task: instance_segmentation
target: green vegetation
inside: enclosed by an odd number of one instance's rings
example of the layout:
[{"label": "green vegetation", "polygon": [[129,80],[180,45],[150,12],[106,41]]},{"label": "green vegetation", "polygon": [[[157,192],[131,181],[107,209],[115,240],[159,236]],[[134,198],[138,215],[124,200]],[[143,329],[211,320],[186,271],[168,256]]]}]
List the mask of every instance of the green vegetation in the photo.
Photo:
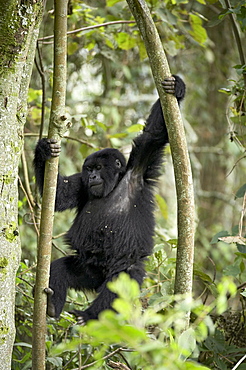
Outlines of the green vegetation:
[{"label": "green vegetation", "polygon": [[[182,75],[187,85],[187,97],[182,107],[193,172],[196,201],[197,223],[195,254],[193,300],[173,295],[177,240],[175,187],[172,177],[169,148],[165,151],[167,158],[156,194],[156,228],[154,253],[147,263],[147,274],[142,291],[124,273],[110,287],[120,295],[115,304],[118,313],[104,312],[98,321],[91,321],[86,327],[78,327],[69,311],[74,307],[86,307],[92,298],[89,294],[70,291],[65,310],[58,321],[47,317],[47,369],[87,369],[160,370],[197,369],[246,370],[246,359],[240,363],[246,352],[245,306],[246,292],[246,252],[245,229],[246,191],[244,166],[246,145],[245,116],[246,66],[244,55],[246,20],[245,1],[175,1],[148,0],[148,4],[168,57],[172,73]],[[156,100],[155,89],[144,46],[126,2],[114,0],[81,2],[74,0],[69,4],[68,29],[68,76],[66,109],[71,125],[63,140],[60,164],[61,172],[68,175],[80,171],[83,159],[95,150],[108,146],[119,148],[127,156],[132,139],[141,130],[151,105]],[[21,187],[20,191],[19,216],[22,245],[22,260],[17,277],[16,320],[16,342],[14,347],[12,369],[31,369],[31,355],[33,300],[32,291],[34,287],[39,204],[32,167],[33,149],[40,133],[46,135],[51,101],[52,49],[53,19],[52,2],[48,1],[40,34],[37,55],[30,88],[28,117],[25,129],[25,149],[20,167]],[[54,216],[53,260],[67,251],[61,236],[69,227],[74,214],[67,212]],[[187,311],[191,311],[190,328],[184,332],[180,331],[182,319]],[[16,226],[13,224],[1,232],[10,238],[15,236]],[[8,261],[0,262],[0,272],[8,267]],[[46,122],[40,130],[40,121]]]}]

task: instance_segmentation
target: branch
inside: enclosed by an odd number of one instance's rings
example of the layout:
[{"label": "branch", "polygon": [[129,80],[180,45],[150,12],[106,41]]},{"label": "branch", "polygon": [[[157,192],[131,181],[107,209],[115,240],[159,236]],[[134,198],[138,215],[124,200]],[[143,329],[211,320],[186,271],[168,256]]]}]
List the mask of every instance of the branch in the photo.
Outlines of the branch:
[{"label": "branch", "polygon": [[124,364],[119,362],[109,361],[108,366],[114,369],[121,370],[130,370],[130,368]]},{"label": "branch", "polygon": [[23,192],[26,197],[30,211],[31,219],[32,219],[32,223],[34,226],[35,230],[37,234],[38,235],[39,235],[39,231],[37,221],[36,223],[35,213],[33,209],[32,197],[31,193],[28,193],[24,187],[22,182],[20,178],[21,177],[18,177],[19,185]]},{"label": "branch", "polygon": [[21,156],[22,163],[23,169],[24,179],[26,187],[27,198],[33,208],[35,205],[35,204],[32,193],[30,186],[29,176],[28,173],[28,169],[26,159],[25,152],[23,149]]},{"label": "branch", "polygon": [[43,138],[42,137],[44,125],[45,113],[46,95],[46,85],[45,74],[42,59],[39,43],[37,41],[37,48],[39,60],[39,65],[38,62],[37,57],[35,57],[35,64],[38,72],[41,78],[42,88],[42,100],[41,121],[39,139]]},{"label": "branch", "polygon": [[[137,23],[133,20],[120,20],[118,21],[113,21],[104,23],[91,26],[89,26],[67,32],[67,35],[76,34],[80,32],[91,30],[107,26],[118,24],[126,24]],[[39,38],[38,41],[43,41],[51,39],[55,36],[53,35],[49,35],[51,36],[46,36],[42,38]]]},{"label": "branch", "polygon": [[[157,31],[148,8],[144,0],[127,0],[130,9],[136,21],[145,44],[145,45],[156,86],[159,94],[163,110],[165,113],[165,119],[168,132],[173,162],[175,176],[177,196],[178,214],[178,238],[177,257],[175,287],[175,294],[187,294],[191,295],[192,289],[193,260],[194,250],[194,203],[193,186],[191,168],[188,153],[184,129],[178,105],[175,97],[167,94],[163,90],[161,83],[165,77],[171,76],[167,60]],[[184,327],[188,327],[189,321],[189,316],[188,312],[184,322]]]},{"label": "branch", "polygon": [[[58,157],[46,161],[42,207],[40,229],[40,235],[38,245],[37,267],[35,291],[33,325],[32,358],[32,366],[33,370],[45,370],[45,364],[46,314],[47,297],[43,290],[49,285],[49,275],[52,240],[53,223],[56,188],[58,168]],[[59,140],[66,129],[66,120],[64,116],[65,104],[66,82],[66,63],[67,35],[67,0],[55,0],[54,42],[54,66],[53,89],[52,102],[49,126],[48,137]]]},{"label": "branch", "polygon": [[120,347],[118,348],[112,352],[107,355],[105,355],[102,359],[98,360],[95,361],[89,364],[81,366],[79,369],[77,368],[73,370],[80,370],[89,368],[94,365],[98,363],[100,361],[104,360],[104,361],[108,359],[116,354],[120,352],[133,352],[133,350],[125,348]]},{"label": "branch", "polygon": [[[234,16],[234,14],[230,13],[229,16],[229,18],[232,24],[232,27],[238,50],[241,63],[244,66],[246,64],[243,50],[239,32],[238,29]],[[231,9],[231,5],[229,0],[225,0],[225,3],[228,10]],[[243,74],[245,89],[246,87],[246,74]]]}]

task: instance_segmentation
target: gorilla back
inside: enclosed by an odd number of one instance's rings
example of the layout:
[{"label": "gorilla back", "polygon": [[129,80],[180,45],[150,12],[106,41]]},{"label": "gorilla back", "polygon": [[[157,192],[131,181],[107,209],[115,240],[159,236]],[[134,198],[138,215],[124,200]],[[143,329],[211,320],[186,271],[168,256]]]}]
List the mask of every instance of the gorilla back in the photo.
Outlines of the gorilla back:
[{"label": "gorilla back", "polygon": [[[47,311],[50,316],[59,317],[64,305],[68,288],[73,288],[79,290],[96,290],[99,294],[90,307],[83,311],[74,310],[73,312],[78,318],[78,323],[83,324],[90,319],[97,319],[100,312],[111,307],[115,294],[108,290],[107,283],[117,276],[121,272],[126,272],[141,285],[145,274],[144,265],[144,260],[152,253],[154,228],[154,186],[160,174],[164,147],[168,142],[168,136],[159,99],[153,106],[142,134],[134,140],[132,149],[127,165],[124,157],[118,150],[109,148],[94,153],[87,157],[83,165],[82,172],[69,177],[58,175],[56,199],[56,211],[77,208],[77,214],[72,226],[66,236],[66,241],[76,253],[73,255],[61,258],[52,262],[50,272],[50,286],[47,290],[48,298],[48,306]],[[60,149],[55,140],[42,139],[38,142],[35,152],[34,163],[37,182],[42,194],[45,161],[51,156],[59,155]],[[178,101],[182,100],[185,94],[185,85],[179,77],[175,76],[164,81],[163,86],[166,92],[175,94]]]}]

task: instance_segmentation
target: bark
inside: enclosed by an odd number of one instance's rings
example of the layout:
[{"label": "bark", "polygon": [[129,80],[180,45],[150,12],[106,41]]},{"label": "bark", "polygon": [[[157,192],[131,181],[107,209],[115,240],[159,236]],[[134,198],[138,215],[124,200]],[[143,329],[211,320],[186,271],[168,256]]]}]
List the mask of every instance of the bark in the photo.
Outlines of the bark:
[{"label": "bark", "polygon": [[[33,324],[33,335],[32,368],[35,370],[45,370],[45,359],[46,315],[47,297],[43,290],[49,285],[49,274],[51,255],[53,224],[56,191],[58,168],[58,157],[52,158],[46,162],[45,170],[44,187],[42,202],[42,207],[40,229],[40,233],[38,245],[38,252],[37,269],[35,289],[34,311]],[[66,67],[67,45],[67,0],[55,0],[54,46],[54,67],[53,90],[48,138],[54,138],[59,140],[67,128],[67,123],[64,115],[65,107],[66,83]]]},{"label": "bark", "polygon": [[[194,250],[194,223],[195,217],[193,185],[191,169],[184,129],[178,105],[176,99],[172,96],[164,93],[161,83],[165,77],[171,76],[167,60],[157,31],[148,8],[144,0],[126,0],[136,21],[145,44],[146,50],[148,54],[151,68],[155,82],[160,98],[163,110],[165,113],[165,119],[168,131],[174,169],[176,185],[178,213],[178,237],[177,256],[175,286],[175,294],[187,294],[191,295],[192,289],[193,262]],[[184,322],[184,329],[188,327],[189,323],[189,316],[188,312]]]},{"label": "bark", "polygon": [[15,290],[15,277],[20,259],[20,242],[18,228],[18,164],[23,145],[23,128],[25,123],[27,108],[27,95],[40,23],[42,17],[43,1],[24,4],[15,0],[6,1],[0,0],[0,7],[0,131],[0,256],[0,370],[11,369],[11,361],[12,349],[15,335],[14,316]]}]

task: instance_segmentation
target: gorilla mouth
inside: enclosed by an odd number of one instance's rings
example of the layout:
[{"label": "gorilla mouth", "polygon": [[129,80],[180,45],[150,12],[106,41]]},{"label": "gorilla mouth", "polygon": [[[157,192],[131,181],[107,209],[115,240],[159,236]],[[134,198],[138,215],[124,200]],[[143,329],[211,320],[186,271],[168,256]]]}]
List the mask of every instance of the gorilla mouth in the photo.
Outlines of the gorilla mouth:
[{"label": "gorilla mouth", "polygon": [[98,197],[101,197],[103,194],[103,182],[97,182],[93,181],[89,184],[90,190],[91,195]]},{"label": "gorilla mouth", "polygon": [[91,189],[92,188],[101,187],[103,183],[104,182],[95,182],[91,181],[89,185]]}]

